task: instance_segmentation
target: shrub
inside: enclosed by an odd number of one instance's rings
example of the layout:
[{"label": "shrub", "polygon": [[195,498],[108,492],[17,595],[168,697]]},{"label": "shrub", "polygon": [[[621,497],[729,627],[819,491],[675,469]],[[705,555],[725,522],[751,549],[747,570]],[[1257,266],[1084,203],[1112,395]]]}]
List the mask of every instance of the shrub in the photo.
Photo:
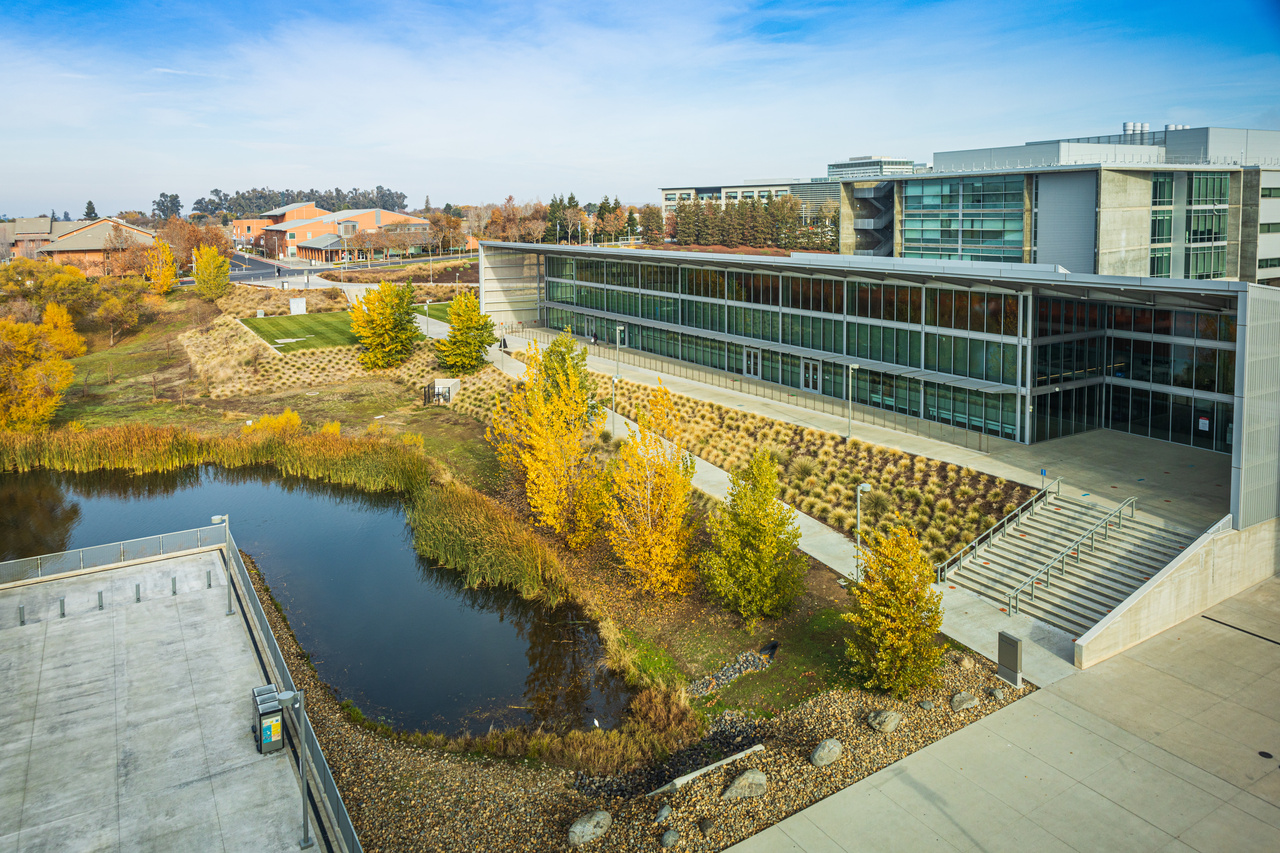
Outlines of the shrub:
[{"label": "shrub", "polygon": [[275,436],[289,436],[298,434],[301,429],[300,415],[287,407],[280,415],[265,415],[256,420],[246,424],[242,429],[242,434],[247,435],[253,434]]},{"label": "shrub", "polygon": [[790,467],[790,472],[794,478],[804,481],[811,477],[815,476],[819,469],[817,460],[810,456],[796,456],[791,460]]},{"label": "shrub", "polygon": [[905,698],[912,690],[934,683],[944,650],[936,638],[942,624],[941,592],[931,587],[936,578],[934,566],[926,556],[915,534],[906,527],[898,527],[885,535],[877,535],[868,549],[861,579],[849,586],[854,608],[842,617],[854,627],[854,634],[846,640],[846,653],[863,685],[870,689],[883,690],[898,698]]}]

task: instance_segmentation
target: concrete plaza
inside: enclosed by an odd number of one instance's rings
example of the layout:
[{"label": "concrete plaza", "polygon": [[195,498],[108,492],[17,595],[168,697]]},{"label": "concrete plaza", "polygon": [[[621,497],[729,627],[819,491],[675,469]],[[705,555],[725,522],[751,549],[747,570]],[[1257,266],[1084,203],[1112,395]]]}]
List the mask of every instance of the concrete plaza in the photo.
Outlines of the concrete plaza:
[{"label": "concrete plaza", "polygon": [[1113,851],[1280,851],[1280,578],[1261,584],[1089,670],[1066,677],[843,790],[730,849],[734,853],[851,853],[855,851]]},{"label": "concrete plaza", "polygon": [[[206,552],[0,590],[0,732],[0,852],[53,850],[226,851],[298,849],[302,821],[299,777],[287,750],[260,756],[249,729],[249,691],[266,682],[237,603],[229,617],[223,564],[218,552]],[[19,625],[18,604],[25,606],[26,625]],[[59,617],[59,598],[65,598],[66,616]],[[141,584],[141,603],[135,603],[135,584]]]}]

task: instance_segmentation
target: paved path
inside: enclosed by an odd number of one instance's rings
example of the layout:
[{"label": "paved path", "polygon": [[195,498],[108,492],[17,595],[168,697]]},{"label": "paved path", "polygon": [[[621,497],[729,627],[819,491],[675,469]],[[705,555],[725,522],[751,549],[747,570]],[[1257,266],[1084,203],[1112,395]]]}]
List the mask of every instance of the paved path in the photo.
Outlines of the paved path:
[{"label": "paved path", "polygon": [[1280,581],[1279,577],[1251,589],[1095,667],[1062,680],[978,721],[731,848],[732,853],[842,853],[856,851],[1126,851],[1267,851],[1280,851]]},{"label": "paved path", "polygon": [[[296,850],[301,832],[301,800],[295,766],[285,752],[258,755],[249,728],[249,693],[265,681],[240,612],[226,617],[225,575],[219,554],[209,552],[0,591],[0,802],[0,851],[71,850],[197,851]],[[18,625],[17,604],[26,606],[27,625]],[[66,618],[58,617],[58,597],[66,597]],[[134,603],[134,583],[141,583],[142,603]],[[104,610],[97,610],[97,591],[104,591]],[[177,595],[171,594],[171,576],[178,579]],[[206,571],[212,571],[212,588],[206,588]]]}]

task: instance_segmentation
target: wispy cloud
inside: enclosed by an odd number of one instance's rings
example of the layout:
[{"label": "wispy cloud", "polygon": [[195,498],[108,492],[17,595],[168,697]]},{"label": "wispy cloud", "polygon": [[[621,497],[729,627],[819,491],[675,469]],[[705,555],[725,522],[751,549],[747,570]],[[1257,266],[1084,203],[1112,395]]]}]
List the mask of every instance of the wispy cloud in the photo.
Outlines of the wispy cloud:
[{"label": "wispy cloud", "polygon": [[[571,190],[588,199],[608,193],[636,203],[654,199],[659,184],[824,174],[828,161],[872,151],[928,160],[933,150],[1107,132],[1126,120],[1279,127],[1280,63],[1272,47],[1278,30],[1256,3],[1219,3],[1212,18],[1184,18],[1181,4],[1089,4],[1016,0],[1001,4],[969,2],[757,3],[722,0],[696,4],[656,0],[639,13],[633,2],[392,2],[364,8],[320,2],[287,13],[257,4],[168,4],[154,21],[128,4],[108,5],[123,21],[65,21],[59,39],[32,49],[32,38],[0,37],[0,75],[39,84],[13,88],[24,120],[0,126],[0,209],[39,210],[93,196],[101,208],[137,207],[161,191],[178,192],[188,204],[211,187],[387,185],[438,203],[533,197]],[[51,173],[59,174],[66,201],[49,200]]]}]

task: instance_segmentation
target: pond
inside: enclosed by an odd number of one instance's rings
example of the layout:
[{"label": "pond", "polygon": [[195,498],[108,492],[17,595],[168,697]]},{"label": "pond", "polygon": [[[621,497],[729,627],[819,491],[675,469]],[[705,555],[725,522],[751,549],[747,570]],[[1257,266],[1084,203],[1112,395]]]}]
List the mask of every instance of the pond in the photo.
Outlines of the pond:
[{"label": "pond", "polygon": [[211,516],[229,512],[238,547],[253,557],[323,680],[369,715],[403,729],[482,733],[492,725],[543,725],[557,728],[615,724],[631,697],[623,681],[596,664],[603,654],[595,629],[570,607],[551,609],[527,602],[505,590],[467,590],[453,573],[417,555],[399,499],[280,474],[272,469],[223,469],[205,466],[162,475],[135,475],[116,471],[77,475],[43,471],[0,475],[0,561],[206,526]]}]

